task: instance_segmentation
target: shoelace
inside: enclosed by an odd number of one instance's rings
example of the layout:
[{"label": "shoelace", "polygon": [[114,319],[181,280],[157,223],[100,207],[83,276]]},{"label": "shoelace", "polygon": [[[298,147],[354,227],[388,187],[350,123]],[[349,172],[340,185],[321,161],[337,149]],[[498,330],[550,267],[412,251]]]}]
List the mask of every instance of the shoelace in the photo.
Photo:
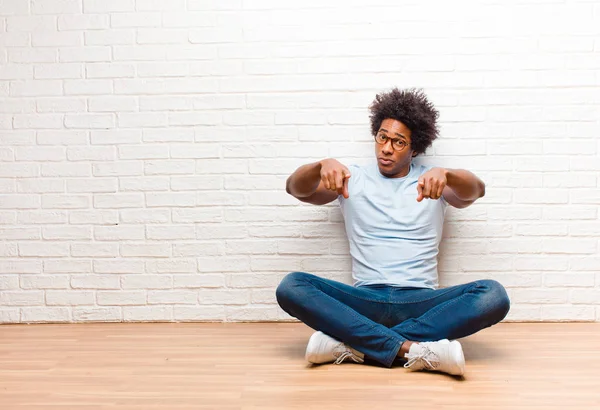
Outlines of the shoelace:
[{"label": "shoelace", "polygon": [[434,370],[440,366],[440,360],[437,354],[430,350],[428,347],[421,344],[421,350],[419,354],[414,354],[406,353],[407,363],[403,366],[406,368],[411,368],[416,364],[420,364],[430,370]]},{"label": "shoelace", "polygon": [[334,362],[334,364],[341,364],[345,359],[349,358],[355,362],[358,363],[363,363],[364,359],[360,357],[355,354],[349,349],[346,347],[342,345],[342,349],[336,349],[333,354],[337,358]]}]

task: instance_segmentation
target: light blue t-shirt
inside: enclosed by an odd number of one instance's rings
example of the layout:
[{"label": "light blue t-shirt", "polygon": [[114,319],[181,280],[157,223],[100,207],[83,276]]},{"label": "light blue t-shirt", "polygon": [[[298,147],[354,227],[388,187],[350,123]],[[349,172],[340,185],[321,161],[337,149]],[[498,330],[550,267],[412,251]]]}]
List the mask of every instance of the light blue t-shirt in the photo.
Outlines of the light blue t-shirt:
[{"label": "light blue t-shirt", "polygon": [[365,166],[349,165],[351,176],[348,182],[349,199],[338,197],[345,222],[352,260],[352,273],[355,286],[375,284],[383,284],[400,287],[437,288],[438,284],[437,260],[447,202],[442,197],[438,200],[425,199],[420,202],[416,202],[418,177],[432,167],[412,164],[407,176],[400,178],[387,178],[380,173],[376,162]]}]

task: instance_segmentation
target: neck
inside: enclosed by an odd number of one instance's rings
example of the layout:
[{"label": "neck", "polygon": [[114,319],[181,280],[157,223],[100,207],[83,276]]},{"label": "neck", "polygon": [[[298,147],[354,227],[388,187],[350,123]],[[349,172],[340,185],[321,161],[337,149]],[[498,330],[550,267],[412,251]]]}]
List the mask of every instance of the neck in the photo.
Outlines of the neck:
[{"label": "neck", "polygon": [[410,162],[409,164],[402,168],[400,171],[393,174],[389,174],[385,173],[380,170],[380,173],[384,176],[388,178],[401,178],[407,176],[410,170],[411,164]]}]

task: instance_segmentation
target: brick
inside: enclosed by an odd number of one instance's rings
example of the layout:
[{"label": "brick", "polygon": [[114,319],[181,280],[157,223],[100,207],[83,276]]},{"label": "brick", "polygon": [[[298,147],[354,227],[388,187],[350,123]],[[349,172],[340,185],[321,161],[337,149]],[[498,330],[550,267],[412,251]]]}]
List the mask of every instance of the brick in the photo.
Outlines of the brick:
[{"label": "brick", "polygon": [[31,5],[31,14],[56,14],[58,13],[63,14],[73,14],[82,13],[82,2],[79,0],[32,0]]},{"label": "brick", "polygon": [[113,258],[119,256],[119,245],[114,243],[104,243],[93,242],[91,243],[71,243],[71,256],[76,257],[92,257],[97,258],[108,257]]},{"label": "brick", "polygon": [[168,125],[167,114],[151,113],[118,113],[117,115],[118,123],[119,127],[126,128],[156,127],[162,127]]},{"label": "brick", "polygon": [[127,27],[137,28],[138,27],[161,27],[161,16],[164,13],[154,12],[145,12],[137,11],[133,13],[129,13],[123,12],[111,14],[110,19],[111,26],[116,28]]},{"label": "brick", "polygon": [[128,257],[170,257],[171,251],[169,244],[137,243],[128,243],[126,244],[120,244],[120,250],[121,256]]},{"label": "brick", "polygon": [[142,193],[114,193],[110,194],[99,194],[94,196],[94,207],[100,209],[106,208],[110,209],[133,208],[142,208],[144,203],[144,198]]},{"label": "brick", "polygon": [[119,216],[116,210],[95,210],[91,211],[73,211],[69,212],[69,223],[75,225],[79,224],[102,225],[112,225],[117,224],[119,220]]},{"label": "brick", "polygon": [[146,262],[146,268],[149,273],[186,273],[193,272],[197,271],[197,265],[195,259],[185,258],[170,258],[167,260],[161,260],[159,259]]},{"label": "brick", "polygon": [[91,265],[91,261],[87,260],[48,259],[44,261],[43,268],[44,273],[66,273],[73,274],[88,273],[92,271]]},{"label": "brick", "polygon": [[149,290],[148,293],[148,304],[175,304],[179,305],[192,304],[196,304],[198,299],[198,295],[195,291],[179,290]]},{"label": "brick", "polygon": [[182,177],[171,177],[171,181],[170,185],[171,189],[175,191],[198,190],[217,190],[223,187],[223,181],[222,177],[210,176],[184,176]]},{"label": "brick", "polygon": [[20,314],[19,309],[15,308],[2,308],[4,309],[0,309],[0,322],[3,323],[19,323],[20,321]]},{"label": "brick", "polygon": [[57,25],[57,20],[56,16],[29,15],[25,16],[12,16],[6,17],[6,29],[10,32],[14,31],[27,32],[31,32],[37,29],[46,30],[56,29]]},{"label": "brick", "polygon": [[37,136],[37,140],[38,144],[43,145],[84,145],[88,143],[88,135],[86,131],[70,130],[57,130],[55,131],[38,131]]},{"label": "brick", "polygon": [[91,307],[77,307],[73,309],[73,320],[79,322],[120,322],[122,319],[122,313],[120,308],[114,307],[109,308]]},{"label": "brick", "polygon": [[541,319],[544,321],[593,321],[595,317],[595,312],[593,306],[553,306],[549,305],[547,306],[541,306]]},{"label": "brick", "polygon": [[64,257],[69,256],[69,245],[66,243],[54,243],[32,242],[23,242],[18,244],[19,256],[24,257]]},{"label": "brick", "polygon": [[172,240],[195,239],[195,230],[193,226],[186,226],[171,225],[167,226],[148,226],[146,234],[148,239],[165,240]]},{"label": "brick", "polygon": [[92,236],[90,227],[82,226],[56,226],[52,227],[48,226],[42,227],[42,238],[46,240],[90,240]]},{"label": "brick", "polygon": [[119,189],[122,191],[165,191],[169,189],[169,177],[123,177],[119,179]]},{"label": "brick", "polygon": [[173,223],[195,223],[218,222],[222,221],[222,214],[221,210],[217,209],[203,208],[181,208],[177,209],[173,209],[172,212]]},{"label": "brick", "polygon": [[91,176],[91,171],[90,164],[82,163],[73,163],[64,161],[66,162],[44,163],[41,164],[41,176],[46,177],[87,177]]},{"label": "brick", "polygon": [[61,32],[53,30],[41,31],[43,30],[37,30],[32,33],[32,46],[37,47],[74,47],[83,45],[83,37],[82,33],[71,31]]},{"label": "brick", "polygon": [[145,162],[144,167],[146,175],[166,175],[189,174],[193,174],[196,167],[194,160],[150,160]]},{"label": "brick", "polygon": [[125,274],[138,273],[143,272],[144,267],[143,260],[123,259],[121,260],[95,260],[93,263],[93,268],[95,273],[100,274]]},{"label": "brick", "polygon": [[113,30],[89,31],[85,31],[85,44],[93,46],[116,45],[120,45],[135,44],[135,31],[131,29],[111,29]]},{"label": "brick", "polygon": [[6,259],[2,258],[4,259],[0,259],[0,271],[4,274],[16,274],[39,273],[42,271],[42,260],[16,260]]},{"label": "brick", "polygon": [[79,129],[107,129],[115,127],[115,117],[111,114],[66,114],[64,122],[66,128]]},{"label": "brick", "polygon": [[194,129],[180,129],[169,127],[169,129],[147,129],[143,130],[143,141],[152,142],[190,142],[194,140]]},{"label": "brick", "polygon": [[25,307],[21,309],[21,323],[34,323],[39,322],[52,323],[67,322],[71,320],[70,308],[60,307]]},{"label": "brick", "polygon": [[134,274],[132,275],[123,275],[121,278],[121,285],[123,289],[138,289],[142,290],[147,289],[167,289],[172,287],[172,279],[170,276],[158,274],[159,275],[143,274]]},{"label": "brick", "polygon": [[135,8],[134,0],[83,0],[83,9],[84,13],[103,13],[120,12],[133,11]]},{"label": "brick", "polygon": [[98,162],[93,164],[92,167],[93,175],[98,177],[107,176],[134,176],[143,174],[143,168],[144,164],[140,161],[121,161],[117,162]]},{"label": "brick", "polygon": [[20,227],[11,227],[4,227],[0,228],[0,239],[7,240],[30,239],[40,239],[40,228],[36,228],[28,227],[30,228]]},{"label": "brick", "polygon": [[128,223],[136,224],[157,223],[168,223],[170,220],[170,210],[149,210],[147,209],[141,210],[135,209],[137,210],[119,210],[121,222]]},{"label": "brick", "polygon": [[234,289],[208,289],[199,291],[199,304],[204,304],[244,305],[250,302],[250,290]]},{"label": "brick", "polygon": [[90,197],[83,195],[48,194],[42,196],[42,208],[49,209],[70,209],[89,208],[91,203]]},{"label": "brick", "polygon": [[22,289],[69,289],[69,277],[66,275],[47,275],[44,274],[40,275],[20,275],[20,285]]},{"label": "brick", "polygon": [[168,152],[168,148],[163,145],[150,145],[146,144],[142,146],[141,145],[121,146],[119,148],[119,158],[124,159],[167,159],[169,155]]},{"label": "brick", "polygon": [[226,317],[228,321],[239,321],[243,322],[258,321],[258,322],[265,321],[271,321],[278,317],[279,308],[276,306],[268,305],[264,306],[226,307]]},{"label": "brick", "polygon": [[[221,224],[202,224],[197,226],[196,231],[197,239],[240,239],[248,236],[248,229],[245,225],[235,224]],[[220,215],[220,211],[214,209],[215,215]],[[175,219],[175,210],[173,215]],[[185,210],[177,210],[181,212]],[[202,222],[201,220],[196,222]]]},{"label": "brick", "polygon": [[66,14],[58,16],[58,29],[61,31],[67,31],[72,30],[79,31],[105,29],[109,27],[109,15],[91,14],[86,14],[72,15]]},{"label": "brick", "polygon": [[201,272],[213,273],[230,272],[246,272],[250,270],[250,265],[248,257],[241,257],[235,256],[221,259],[211,258],[198,258],[198,271]]},{"label": "brick", "polygon": [[127,307],[123,308],[123,316],[125,321],[139,321],[143,322],[150,321],[169,321],[173,320],[173,306],[137,306],[135,307]]},{"label": "brick", "polygon": [[38,112],[61,113],[76,112],[81,111],[85,111],[87,106],[85,99],[81,98],[62,97],[60,98],[48,98],[38,99],[36,103]]},{"label": "brick", "polygon": [[86,64],[86,77],[94,79],[101,78],[99,79],[110,78],[126,78],[135,76],[135,69],[134,65],[130,64],[108,63],[99,62],[95,63],[90,63]]},{"label": "brick", "polygon": [[59,62],[111,62],[111,48],[108,46],[87,46],[85,47],[61,47],[59,50]]},{"label": "brick", "polygon": [[135,98],[129,97],[93,97],[88,100],[89,110],[91,112],[120,112],[133,111],[137,110],[137,102]]},{"label": "brick", "polygon": [[223,321],[225,317],[225,308],[221,306],[204,306],[200,307],[186,306],[174,306],[173,317],[175,321],[190,321],[194,322],[209,321]]},{"label": "brick", "polygon": [[[76,275],[71,280],[71,286],[76,289],[119,289],[119,278],[115,276],[95,275]],[[85,293],[88,295],[90,293]]]},{"label": "brick", "polygon": [[14,129],[59,129],[63,127],[64,117],[62,114],[22,114],[13,116],[13,125]]},{"label": "brick", "polygon": [[163,193],[152,193],[146,193],[146,207],[193,207],[196,203],[196,193],[177,193],[173,192]]},{"label": "brick", "polygon": [[69,147],[67,150],[67,159],[70,161],[110,161],[116,159],[116,149],[113,147],[91,147],[88,146],[84,147]]},{"label": "brick", "polygon": [[119,290],[117,291],[98,291],[97,296],[97,300],[99,305],[117,305],[121,306],[132,305],[146,305],[147,296],[146,291],[129,291]]},{"label": "brick", "polygon": [[130,226],[121,225],[117,226],[94,226],[94,235],[95,239],[102,241],[136,240],[140,240],[144,239],[144,227],[140,226]]},{"label": "brick", "polygon": [[0,293],[0,304],[6,307],[11,306],[27,306],[44,305],[44,292],[36,290],[29,290],[25,291],[21,290],[17,290],[13,291],[4,291]]},{"label": "brick", "polygon": [[210,256],[214,256],[223,255],[224,253],[222,244],[214,242],[193,242],[189,243],[173,243],[173,257],[187,257]]},{"label": "brick", "polygon": [[62,80],[24,80],[22,81],[12,81],[10,85],[10,95],[14,97],[29,97],[52,96],[59,96],[63,94]]},{"label": "brick", "polygon": [[40,196],[32,194],[0,194],[0,209],[34,209],[40,207]]},{"label": "brick", "polygon": [[0,275],[0,290],[18,289],[19,287],[19,277],[15,275]]},{"label": "brick", "polygon": [[223,275],[219,274],[191,274],[189,275],[174,275],[173,280],[173,286],[176,288],[217,288],[225,286],[225,280]]},{"label": "brick", "polygon": [[0,80],[22,80],[33,79],[33,68],[23,64],[7,64],[0,67]]}]

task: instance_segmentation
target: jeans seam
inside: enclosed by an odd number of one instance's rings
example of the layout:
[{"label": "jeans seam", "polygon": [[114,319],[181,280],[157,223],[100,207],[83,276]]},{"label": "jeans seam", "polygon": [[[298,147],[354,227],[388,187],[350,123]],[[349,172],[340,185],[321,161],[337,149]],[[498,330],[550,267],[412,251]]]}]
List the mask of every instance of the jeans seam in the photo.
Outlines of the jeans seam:
[{"label": "jeans seam", "polygon": [[[427,319],[432,319],[436,317],[449,306],[446,306],[442,309],[440,309],[438,305],[431,310],[433,310],[437,309],[437,311],[430,317]],[[458,301],[467,296],[469,296],[468,293],[464,293],[458,297],[449,301],[448,300],[448,305],[450,305]],[[411,329],[417,325],[419,323],[415,322],[409,326],[405,329],[406,331]],[[425,315],[430,312],[432,311],[430,310],[423,315]]]},{"label": "jeans seam", "polygon": [[335,290],[345,294],[346,295],[365,301],[380,303],[392,303],[390,302],[382,301],[374,299],[366,298],[361,296],[355,295],[335,287],[324,281],[320,280],[321,278],[315,276],[320,284],[325,285]]}]

